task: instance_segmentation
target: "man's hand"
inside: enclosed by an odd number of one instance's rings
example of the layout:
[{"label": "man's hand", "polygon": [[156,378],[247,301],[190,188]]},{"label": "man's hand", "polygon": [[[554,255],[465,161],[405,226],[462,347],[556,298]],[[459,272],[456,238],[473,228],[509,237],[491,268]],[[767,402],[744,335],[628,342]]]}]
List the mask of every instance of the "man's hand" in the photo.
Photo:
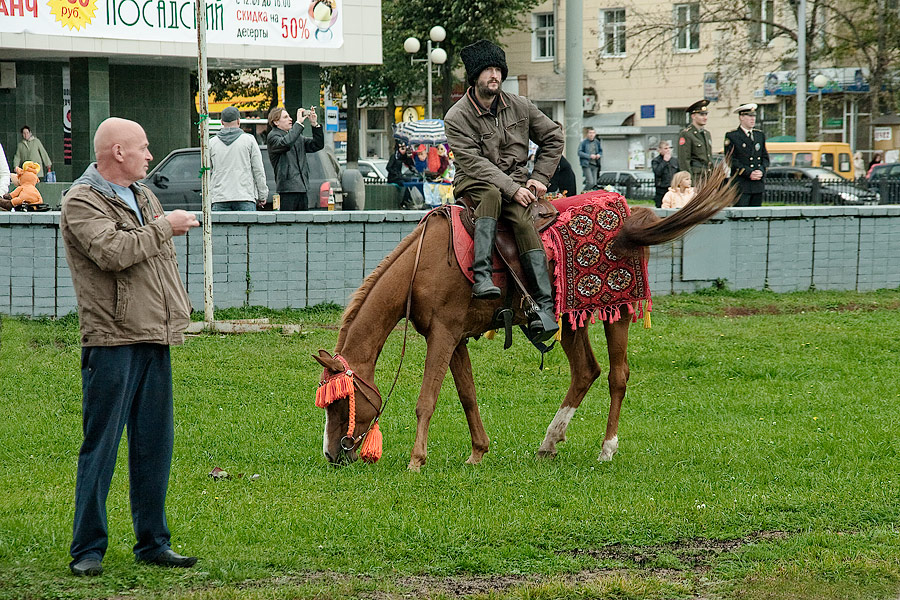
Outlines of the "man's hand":
[{"label": "man's hand", "polygon": [[526,188],[534,190],[534,194],[536,199],[544,196],[547,192],[547,188],[545,185],[534,179],[529,179],[526,183]]},{"label": "man's hand", "polygon": [[174,235],[184,235],[193,227],[199,226],[199,222],[197,219],[195,214],[179,209],[177,209],[166,215],[166,219],[170,222]]},{"label": "man's hand", "polygon": [[317,125],[317,115],[316,111],[315,106],[311,106],[308,113],[310,121],[310,123],[312,127],[316,127]]},{"label": "man's hand", "polygon": [[520,187],[516,192],[513,197],[513,201],[518,203],[525,207],[529,206],[533,202],[535,201],[535,196],[529,190],[524,187]]},{"label": "man's hand", "polygon": [[298,108],[295,123],[302,126],[303,123],[306,118],[307,115],[305,109],[301,108]]},{"label": "man's hand", "polygon": [[750,179],[755,181],[758,180],[762,179],[763,175],[761,170],[753,170],[750,175]]}]

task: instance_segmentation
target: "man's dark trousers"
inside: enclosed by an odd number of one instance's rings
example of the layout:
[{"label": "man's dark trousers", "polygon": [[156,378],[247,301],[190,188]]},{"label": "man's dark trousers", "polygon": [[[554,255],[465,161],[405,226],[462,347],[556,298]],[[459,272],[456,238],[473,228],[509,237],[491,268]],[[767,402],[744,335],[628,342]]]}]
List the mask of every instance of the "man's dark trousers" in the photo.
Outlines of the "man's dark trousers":
[{"label": "man's dark trousers", "polygon": [[149,561],[170,547],[170,535],[164,510],[174,440],[172,380],[169,346],[147,343],[121,346],[82,348],[83,424],[84,440],[79,454],[76,487],[73,539],[70,551],[74,563],[89,557],[102,559],[108,544],[106,503],[123,429],[127,426],[130,498],[134,530],[137,540],[134,550],[136,558]]}]

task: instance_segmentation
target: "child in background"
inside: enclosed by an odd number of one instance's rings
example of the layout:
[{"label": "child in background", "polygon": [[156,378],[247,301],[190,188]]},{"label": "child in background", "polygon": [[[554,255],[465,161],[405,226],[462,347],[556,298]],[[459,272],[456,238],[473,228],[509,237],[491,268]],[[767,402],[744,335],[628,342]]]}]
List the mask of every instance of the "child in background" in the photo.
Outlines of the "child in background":
[{"label": "child in background", "polygon": [[686,171],[679,171],[673,176],[671,184],[668,191],[663,198],[661,208],[672,208],[677,209],[682,207],[688,203],[693,197],[696,190],[692,187],[691,174]]}]

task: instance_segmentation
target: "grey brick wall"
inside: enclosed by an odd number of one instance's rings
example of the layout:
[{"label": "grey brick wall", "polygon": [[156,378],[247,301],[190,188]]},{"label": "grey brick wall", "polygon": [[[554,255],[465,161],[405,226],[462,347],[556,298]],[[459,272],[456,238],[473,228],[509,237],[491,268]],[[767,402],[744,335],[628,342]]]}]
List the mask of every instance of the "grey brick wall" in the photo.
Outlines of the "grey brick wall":
[{"label": "grey brick wall", "polygon": [[[868,290],[900,287],[900,206],[865,207],[784,207],[749,209],[728,209],[677,242],[652,248],[649,268],[650,288],[655,295],[692,292],[724,279],[731,289],[771,289],[777,292],[816,289]],[[213,231],[213,274],[216,307],[259,305],[275,308],[311,306],[325,301],[344,305],[365,277],[414,229],[424,213],[405,211],[314,212],[300,213],[215,213]],[[76,309],[75,296],[59,232],[59,212],[42,213],[0,213],[0,313],[33,316],[63,316]],[[181,273],[195,310],[203,310],[203,255],[202,228],[196,228],[187,236],[175,238]]]}]

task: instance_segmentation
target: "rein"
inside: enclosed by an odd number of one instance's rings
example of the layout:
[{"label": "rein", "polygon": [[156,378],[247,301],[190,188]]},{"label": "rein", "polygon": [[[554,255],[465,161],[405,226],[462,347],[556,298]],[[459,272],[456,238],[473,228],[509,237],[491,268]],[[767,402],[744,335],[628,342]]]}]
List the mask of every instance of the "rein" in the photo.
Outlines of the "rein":
[{"label": "rein", "polygon": [[[365,462],[375,462],[381,457],[381,435],[378,423],[392,395],[398,380],[406,350],[414,280],[419,265],[429,214],[423,218],[423,227],[417,246],[416,254],[407,294],[403,338],[400,359],[391,387],[386,398],[382,397],[377,387],[364,379],[351,369],[345,358],[338,353],[332,357],[340,362],[345,370],[331,375],[324,373],[316,394],[316,405],[323,409],[339,398],[347,397],[349,404],[349,421],[347,433],[341,440],[340,445],[345,452],[353,450],[359,443],[363,442],[360,455]],[[367,402],[376,409],[376,416],[367,429],[361,435],[354,437],[356,417],[356,402],[354,387],[358,388]],[[359,385],[360,382],[380,399],[380,406],[377,407]],[[367,438],[371,431],[374,439]]]}]

